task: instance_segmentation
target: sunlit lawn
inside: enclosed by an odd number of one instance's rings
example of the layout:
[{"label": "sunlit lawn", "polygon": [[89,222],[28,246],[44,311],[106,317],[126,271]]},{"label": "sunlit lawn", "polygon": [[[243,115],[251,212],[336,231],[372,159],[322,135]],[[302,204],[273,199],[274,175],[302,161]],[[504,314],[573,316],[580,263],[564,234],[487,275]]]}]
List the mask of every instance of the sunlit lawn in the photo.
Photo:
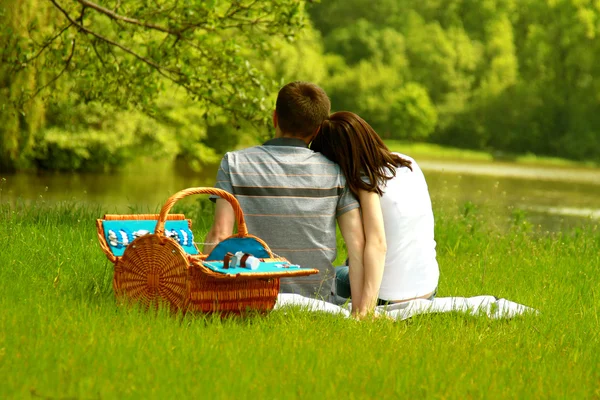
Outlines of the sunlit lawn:
[{"label": "sunlit lawn", "polygon": [[[115,306],[112,290],[112,265],[106,260],[97,243],[94,221],[103,211],[77,204],[0,206],[0,377],[0,398],[94,399],[122,398],[461,398],[600,398],[600,319],[600,232],[596,226],[560,234],[543,234],[522,220],[506,221],[501,229],[485,211],[451,204],[436,206],[436,233],[441,273],[439,297],[490,294],[540,309],[541,315],[498,320],[460,314],[427,315],[400,322],[382,320],[358,322],[335,316],[290,310],[242,319],[225,319],[188,315],[184,319],[163,313],[147,313]],[[189,205],[198,239],[205,233],[209,220]]]}]

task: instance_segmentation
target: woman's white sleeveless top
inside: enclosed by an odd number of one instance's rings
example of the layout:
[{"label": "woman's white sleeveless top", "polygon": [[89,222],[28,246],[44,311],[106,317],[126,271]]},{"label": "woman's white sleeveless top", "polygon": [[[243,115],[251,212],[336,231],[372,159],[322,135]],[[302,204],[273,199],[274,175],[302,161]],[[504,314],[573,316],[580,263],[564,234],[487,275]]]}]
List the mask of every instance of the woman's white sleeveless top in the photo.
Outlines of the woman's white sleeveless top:
[{"label": "woman's white sleeveless top", "polygon": [[381,206],[383,215],[387,247],[385,266],[379,297],[384,300],[400,300],[423,296],[434,291],[437,287],[439,278],[439,269],[436,257],[436,243],[434,239],[434,220],[431,201],[426,180],[418,164],[411,158],[405,155],[397,153],[400,157],[412,161],[412,171],[406,167],[400,167],[396,169],[396,177],[388,181],[382,189],[384,193],[381,198]]}]

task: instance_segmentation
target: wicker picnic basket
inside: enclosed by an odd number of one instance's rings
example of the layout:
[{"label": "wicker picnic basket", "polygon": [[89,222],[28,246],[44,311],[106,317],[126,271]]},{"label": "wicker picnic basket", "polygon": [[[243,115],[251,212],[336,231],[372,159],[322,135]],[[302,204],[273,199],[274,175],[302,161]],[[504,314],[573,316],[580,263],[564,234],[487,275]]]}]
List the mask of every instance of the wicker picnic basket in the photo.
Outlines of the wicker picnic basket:
[{"label": "wicker picnic basket", "polygon": [[[168,304],[173,311],[219,312],[225,314],[239,314],[248,310],[264,312],[273,309],[279,290],[280,277],[303,276],[318,273],[318,270],[291,265],[289,261],[275,256],[264,241],[248,233],[242,209],[234,196],[222,190],[213,188],[191,188],[180,191],[169,198],[162,208],[160,214],[106,215],[97,221],[98,236],[102,250],[115,265],[113,285],[117,298],[129,302],[139,302],[148,307],[164,303]],[[228,201],[233,208],[237,225],[237,233],[219,243],[210,254],[202,254],[193,242],[190,221],[182,214],[168,215],[175,203],[185,197],[196,194],[209,194],[218,196]],[[262,262],[257,270],[228,268],[223,256],[228,253],[234,253],[239,250],[251,253]],[[122,226],[145,227],[155,227],[154,232],[134,237],[130,242],[125,239],[127,235],[122,233],[124,242],[117,242],[114,232]],[[174,223],[187,240],[183,241],[166,235],[166,227]]]}]

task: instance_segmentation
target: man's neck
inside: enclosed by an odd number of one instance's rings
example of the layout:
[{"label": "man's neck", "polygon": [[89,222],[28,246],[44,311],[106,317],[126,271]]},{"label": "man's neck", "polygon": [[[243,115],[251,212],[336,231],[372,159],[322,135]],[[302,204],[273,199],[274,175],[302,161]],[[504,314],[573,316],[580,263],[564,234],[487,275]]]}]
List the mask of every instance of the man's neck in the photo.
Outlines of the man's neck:
[{"label": "man's neck", "polygon": [[311,140],[311,138],[304,138],[289,134],[284,133],[280,131],[277,129],[276,131],[275,138],[284,138],[300,140],[304,142],[307,146],[310,144]]},{"label": "man's neck", "polygon": [[263,143],[263,146],[284,146],[299,147],[306,148],[309,146],[303,140],[296,137],[290,137],[292,136],[285,137],[276,137]]}]

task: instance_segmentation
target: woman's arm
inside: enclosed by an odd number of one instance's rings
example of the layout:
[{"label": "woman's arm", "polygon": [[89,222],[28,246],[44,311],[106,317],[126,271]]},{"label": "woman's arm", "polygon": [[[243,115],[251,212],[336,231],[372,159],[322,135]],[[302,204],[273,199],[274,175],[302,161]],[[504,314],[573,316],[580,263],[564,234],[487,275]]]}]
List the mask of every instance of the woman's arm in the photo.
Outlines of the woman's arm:
[{"label": "woman's arm", "polygon": [[[338,217],[338,223],[348,251],[349,267],[349,273],[353,305],[360,304],[362,296],[363,280],[363,265],[365,242],[363,227],[363,223],[361,218],[360,209],[357,208],[345,213]],[[358,309],[353,306],[353,314],[357,315]]]},{"label": "woman's arm", "polygon": [[[365,241],[363,264],[364,271],[361,294],[359,304],[355,303],[354,296],[354,286],[351,285],[352,290],[353,304],[359,306],[358,310],[359,316],[363,316],[372,311],[376,305],[384,268],[386,253],[387,249],[383,218],[380,202],[380,198],[377,193],[360,190],[358,196],[362,212],[362,220],[364,229]],[[350,275],[351,283],[352,284],[352,275]]]}]

